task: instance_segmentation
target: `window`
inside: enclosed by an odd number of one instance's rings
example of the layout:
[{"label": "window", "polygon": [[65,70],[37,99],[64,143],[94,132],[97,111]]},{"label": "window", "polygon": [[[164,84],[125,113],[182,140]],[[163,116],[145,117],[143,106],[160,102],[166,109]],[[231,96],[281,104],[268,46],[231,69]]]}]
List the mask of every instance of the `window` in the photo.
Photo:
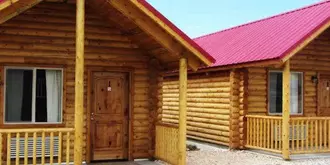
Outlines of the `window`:
[{"label": "window", "polygon": [[[282,72],[275,71],[271,71],[269,74],[268,98],[269,100],[269,113],[274,114],[281,114],[282,112]],[[291,79],[290,88],[290,113],[293,114],[302,114],[303,110],[302,99],[303,101],[303,90],[302,86],[303,82],[303,74],[299,72],[292,72],[291,74],[290,81]]]},{"label": "window", "polygon": [[5,71],[5,123],[60,123],[62,119],[62,69],[55,69],[33,68],[21,68],[7,67]]}]

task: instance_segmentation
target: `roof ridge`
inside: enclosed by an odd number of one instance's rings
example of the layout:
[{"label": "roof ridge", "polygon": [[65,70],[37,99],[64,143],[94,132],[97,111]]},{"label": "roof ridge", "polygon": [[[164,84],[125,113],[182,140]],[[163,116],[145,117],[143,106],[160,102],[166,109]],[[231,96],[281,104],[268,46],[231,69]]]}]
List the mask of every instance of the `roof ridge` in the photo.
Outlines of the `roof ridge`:
[{"label": "roof ridge", "polygon": [[303,10],[315,7],[321,5],[325,4],[326,3],[330,3],[330,0],[325,0],[321,2],[320,2],[310,5],[296,9],[289,11],[285,12],[272,16],[261,19],[247,23],[236,26],[222,30],[211,33],[194,38],[193,40],[195,40],[207,37],[220,33],[231,30],[246,26],[260,22],[271,19],[275,18],[289,14],[297,12]]}]

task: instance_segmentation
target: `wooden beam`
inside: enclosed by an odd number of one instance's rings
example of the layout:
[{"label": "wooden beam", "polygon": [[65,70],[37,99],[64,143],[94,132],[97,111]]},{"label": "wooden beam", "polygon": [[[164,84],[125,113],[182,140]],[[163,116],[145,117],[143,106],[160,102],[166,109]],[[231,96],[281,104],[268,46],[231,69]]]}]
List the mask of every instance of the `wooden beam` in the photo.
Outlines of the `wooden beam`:
[{"label": "wooden beam", "polygon": [[213,63],[205,57],[202,53],[195,48],[176,32],[171,28],[167,25],[160,19],[152,13],[152,12],[139,2],[139,0],[131,0],[131,2],[135,5],[142,11],[147,15],[163,29],[173,36],[176,39],[185,46],[188,50],[192,52],[201,60],[206,64],[209,66]]},{"label": "wooden beam", "polygon": [[43,0],[19,0],[21,1],[16,0],[12,0],[12,3],[9,5],[0,6],[0,24],[1,24],[20,14],[34,6],[41,2]]},{"label": "wooden beam", "polygon": [[290,70],[290,62],[289,60],[285,62],[283,70],[283,81],[282,79],[283,85],[283,93],[282,91],[283,96],[282,101],[283,99],[282,108],[282,151],[282,155],[283,159],[288,160],[290,159],[289,142],[289,132],[290,126],[289,128],[290,114],[290,75],[291,77]]},{"label": "wooden beam", "polygon": [[75,73],[75,124],[74,122],[75,127],[74,150],[74,164],[77,165],[81,165],[82,163],[83,151],[82,153],[83,145],[83,126],[84,126],[83,122],[84,122],[83,118],[84,106],[83,107],[84,95],[84,52],[85,30],[85,0],[79,0],[78,2],[77,0],[76,23],[76,61],[75,66],[76,64]]},{"label": "wooden beam", "polygon": [[[200,69],[197,71],[191,72],[193,71],[189,71],[189,74],[198,73],[209,72],[218,71],[222,71],[234,69],[238,69],[252,67],[271,67],[269,66],[276,67],[280,67],[284,64],[278,59],[274,60],[270,60],[257,62],[242,64],[238,64],[225,66],[213,67],[206,68]],[[173,76],[179,74],[176,72],[165,72],[164,71],[163,76]],[[169,62],[164,64],[167,66],[173,66],[173,62]]]},{"label": "wooden beam", "polygon": [[311,42],[326,30],[330,27],[330,21],[329,21],[322,26],[306,39],[294,49],[282,58],[282,62],[284,62],[288,60],[296,54],[301,50],[304,48]]},{"label": "wooden beam", "polygon": [[179,77],[179,165],[186,165],[186,131],[187,123],[186,125],[187,101],[187,59],[183,58],[180,59],[179,74],[180,72]]},{"label": "wooden beam", "polygon": [[19,1],[17,0],[4,0],[4,1],[0,3],[0,11],[4,9],[17,2]]},{"label": "wooden beam", "polygon": [[188,63],[190,67],[194,70],[196,70],[201,66],[202,62],[203,61],[199,60],[197,56],[187,49],[177,40],[163,29],[153,20],[135,6],[132,1],[130,1],[108,0],[108,4],[109,3],[116,9],[131,20],[132,21],[140,28],[146,33],[153,38],[159,43],[173,54],[179,58],[184,57],[188,59]]}]

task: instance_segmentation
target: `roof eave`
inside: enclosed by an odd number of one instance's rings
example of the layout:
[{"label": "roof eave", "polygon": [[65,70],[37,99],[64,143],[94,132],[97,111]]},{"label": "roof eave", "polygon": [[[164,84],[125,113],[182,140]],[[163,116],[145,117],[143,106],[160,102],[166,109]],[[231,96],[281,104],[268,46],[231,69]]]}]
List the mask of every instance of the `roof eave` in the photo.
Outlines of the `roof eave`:
[{"label": "roof eave", "polygon": [[162,28],[168,33],[171,35],[181,44],[188,50],[192,53],[207,66],[211,66],[215,61],[215,59],[207,52],[196,43],[166,18],[147,2],[144,0],[131,0],[131,2],[153,20]]}]

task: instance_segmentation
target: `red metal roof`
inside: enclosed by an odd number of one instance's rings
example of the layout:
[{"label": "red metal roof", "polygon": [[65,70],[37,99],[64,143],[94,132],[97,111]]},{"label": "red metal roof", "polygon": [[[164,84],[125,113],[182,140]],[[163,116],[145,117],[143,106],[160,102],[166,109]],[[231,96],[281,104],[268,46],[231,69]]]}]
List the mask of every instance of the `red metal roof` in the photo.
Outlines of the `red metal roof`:
[{"label": "red metal roof", "polygon": [[166,25],[169,27],[181,37],[187,42],[191,45],[207,58],[207,59],[213,63],[215,62],[215,59],[206,51],[202,48],[182,31],[177,27],[170,21],[158,11],[151,5],[145,0],[138,0],[138,2],[146,8],[157,17]]},{"label": "red metal roof", "polygon": [[330,21],[330,0],[327,0],[320,3],[271,17],[232,28],[207,35],[194,39],[198,44],[214,57],[216,60],[212,67],[230,65],[277,59],[281,59],[294,49],[316,31]]}]

